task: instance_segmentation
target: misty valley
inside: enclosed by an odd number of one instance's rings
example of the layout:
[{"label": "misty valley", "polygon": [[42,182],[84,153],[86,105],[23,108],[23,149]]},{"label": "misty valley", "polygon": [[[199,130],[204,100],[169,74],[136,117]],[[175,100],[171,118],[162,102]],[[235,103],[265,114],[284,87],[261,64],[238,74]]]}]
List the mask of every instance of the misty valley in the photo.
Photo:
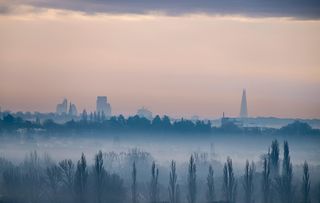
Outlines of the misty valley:
[{"label": "misty valley", "polygon": [[179,203],[213,202],[236,203],[252,203],[256,202],[271,203],[320,202],[320,130],[302,121],[295,121],[280,128],[248,126],[241,126],[237,120],[222,117],[220,126],[213,126],[210,121],[198,120],[194,121],[186,119],[173,120],[166,116],[161,118],[157,116],[150,120],[144,117],[134,116],[126,118],[120,115],[107,118],[88,118],[82,115],[80,119],[60,123],[49,119],[43,121],[25,119],[6,113],[0,121],[0,202],[26,202],[31,203],[44,202],[63,203],[68,202],[127,203],[158,203],[162,202]]},{"label": "misty valley", "polygon": [[6,131],[0,138],[0,194],[1,202],[106,202],[114,203],[122,202],[145,203],[168,202],[172,203],[197,202],[259,202],[264,203],[279,202],[318,202],[320,198],[320,137],[316,135],[296,135],[224,133],[209,134],[197,133],[188,134],[178,133],[158,133],[152,132],[116,133],[103,135],[91,133],[79,135],[75,134],[25,134],[21,133],[11,134]]}]

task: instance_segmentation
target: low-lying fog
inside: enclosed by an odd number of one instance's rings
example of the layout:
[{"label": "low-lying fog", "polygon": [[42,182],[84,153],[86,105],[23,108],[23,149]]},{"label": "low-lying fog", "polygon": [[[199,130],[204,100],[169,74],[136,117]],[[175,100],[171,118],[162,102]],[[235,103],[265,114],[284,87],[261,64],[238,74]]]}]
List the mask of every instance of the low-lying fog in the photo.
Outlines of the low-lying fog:
[{"label": "low-lying fog", "polygon": [[[28,153],[35,150],[41,155],[45,154],[49,155],[51,159],[58,161],[67,158],[74,160],[78,160],[82,152],[86,155],[89,165],[93,162],[94,155],[100,150],[104,153],[113,152],[119,153],[122,152],[127,152],[133,149],[138,149],[150,153],[153,159],[159,164],[169,164],[170,160],[174,160],[178,163],[187,162],[192,153],[205,154],[209,160],[213,159],[219,161],[224,162],[228,156],[231,157],[236,165],[243,166],[246,160],[260,161],[262,155],[267,153],[273,139],[278,139],[281,151],[284,139],[289,141],[291,158],[293,164],[301,164],[306,160],[309,164],[320,165],[320,136],[301,136],[297,137],[289,136],[270,136],[266,135],[262,136],[228,135],[217,135],[205,136],[201,135],[185,136],[181,135],[163,136],[141,136],[133,134],[122,136],[89,136],[73,137],[57,136],[43,137],[37,136],[26,139],[25,137],[13,138],[4,137],[0,138],[0,156],[15,162],[19,162],[23,160]],[[280,150],[280,157],[282,153]]]},{"label": "low-lying fog", "polygon": [[[142,135],[132,134],[112,136],[90,135],[81,136],[75,135],[43,136],[4,136],[0,138],[0,171],[3,175],[2,187],[7,188],[6,198],[19,199],[31,198],[30,202],[34,202],[31,194],[21,192],[38,183],[42,185],[34,189],[36,194],[46,191],[50,195],[37,198],[44,201],[50,199],[55,200],[58,196],[62,202],[71,202],[65,199],[73,198],[72,192],[63,193],[65,187],[59,186],[58,195],[50,190],[50,185],[44,185],[41,181],[23,182],[23,178],[38,172],[46,181],[51,174],[52,167],[61,166],[61,161],[65,159],[71,159],[76,166],[76,171],[80,170],[78,161],[83,153],[88,164],[87,170],[89,175],[87,198],[92,198],[96,191],[93,184],[95,175],[95,157],[100,149],[103,154],[103,168],[110,174],[115,174],[121,178],[120,185],[115,196],[116,200],[109,202],[131,202],[132,177],[134,164],[136,168],[137,189],[142,203],[148,202],[152,162],[155,161],[156,166],[159,170],[159,200],[169,200],[168,189],[171,159],[177,162],[177,181],[181,189],[181,202],[187,202],[189,177],[188,173],[190,156],[193,155],[196,167],[196,187],[198,188],[197,199],[204,203],[207,196],[207,185],[208,169],[211,165],[214,172],[215,199],[225,199],[225,194],[223,189],[224,165],[228,156],[232,159],[235,177],[239,183],[237,200],[241,203],[245,203],[242,186],[246,159],[255,162],[256,173],[254,173],[254,181],[255,189],[252,196],[261,203],[265,193],[262,190],[262,178],[263,170],[262,157],[266,154],[273,140],[277,139],[279,143],[280,155],[279,167],[282,168],[283,148],[284,139],[289,142],[290,158],[293,164],[293,185],[296,189],[301,187],[303,174],[302,165],[304,161],[308,161],[311,180],[311,199],[316,201],[320,196],[320,175],[319,171],[320,165],[320,136],[275,136],[261,135],[257,136],[251,135],[181,135]],[[114,192],[115,183],[111,183],[113,189],[106,188],[109,199]],[[17,183],[21,190],[13,189],[17,193],[12,193],[10,186]],[[22,177],[20,185],[11,177]],[[12,161],[18,168],[13,167],[4,160]],[[302,197],[302,193],[297,192],[296,196],[299,201]],[[35,168],[30,171],[26,170],[26,166],[31,166]],[[40,157],[40,165],[37,165],[37,156]],[[81,196],[78,190],[76,197]],[[73,174],[77,174],[74,167]],[[75,179],[79,176],[74,175]]]}]

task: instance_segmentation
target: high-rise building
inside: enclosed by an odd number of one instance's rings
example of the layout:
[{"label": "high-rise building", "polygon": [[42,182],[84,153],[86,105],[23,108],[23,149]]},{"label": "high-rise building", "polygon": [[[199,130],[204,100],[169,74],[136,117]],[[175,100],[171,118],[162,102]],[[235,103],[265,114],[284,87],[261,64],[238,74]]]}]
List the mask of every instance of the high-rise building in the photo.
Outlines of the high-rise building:
[{"label": "high-rise building", "polygon": [[77,116],[78,112],[75,104],[72,104],[70,101],[69,110],[69,116]]},{"label": "high-rise building", "polygon": [[248,117],[247,102],[246,95],[246,91],[244,88],[242,95],[241,106],[240,113],[240,117],[242,118],[246,118]]},{"label": "high-rise building", "polygon": [[105,96],[99,96],[97,97],[96,106],[96,112],[102,114],[104,114],[104,116],[109,117],[111,116],[111,106],[107,101],[107,97]]},{"label": "high-rise building", "polygon": [[64,99],[62,103],[58,104],[57,103],[56,110],[56,114],[60,115],[65,114],[69,113],[68,112],[68,103],[67,99]]}]

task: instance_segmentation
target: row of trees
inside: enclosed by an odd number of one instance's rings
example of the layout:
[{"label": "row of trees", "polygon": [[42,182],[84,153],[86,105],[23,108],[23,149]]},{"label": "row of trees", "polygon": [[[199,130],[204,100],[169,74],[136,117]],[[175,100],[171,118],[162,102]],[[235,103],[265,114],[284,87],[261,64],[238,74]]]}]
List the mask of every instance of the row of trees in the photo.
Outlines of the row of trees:
[{"label": "row of trees", "polygon": [[56,164],[50,163],[45,167],[41,166],[39,158],[36,151],[31,153],[28,159],[19,167],[15,166],[10,163],[9,162],[2,174],[2,195],[0,192],[0,202],[28,202],[32,203],[43,202],[77,202],[81,203],[86,202],[95,202],[99,203],[104,202],[124,202],[126,193],[123,185],[123,181],[118,175],[109,173],[104,169],[102,153],[100,150],[95,156],[95,163],[91,170],[87,165],[86,159],[84,154],[82,154],[80,160],[75,164],[69,159],[63,160]]},{"label": "row of trees", "polygon": [[205,121],[199,120],[194,122],[190,120],[183,119],[172,122],[168,116],[161,117],[157,116],[151,121],[143,117],[133,116],[126,118],[122,115],[118,116],[114,116],[110,118],[101,120],[92,120],[84,119],[77,121],[72,120],[62,124],[57,123],[52,120],[46,120],[42,123],[38,122],[33,122],[24,120],[20,118],[16,118],[9,114],[0,119],[0,127],[4,130],[11,132],[21,128],[30,130],[32,132],[33,129],[42,129],[48,132],[54,133],[69,132],[81,133],[90,131],[103,132],[125,132],[144,131],[167,132],[202,133],[207,133],[211,132],[212,128],[210,121]]},{"label": "row of trees", "polygon": [[[148,195],[144,198],[139,190],[139,185],[138,172],[135,159],[132,163],[131,178],[127,183],[130,183],[130,187],[126,187],[123,180],[117,175],[107,172],[104,165],[103,153],[100,151],[94,156],[94,163],[92,167],[88,167],[84,153],[75,165],[70,159],[63,160],[56,164],[51,162],[42,165],[36,152],[31,153],[21,166],[16,166],[2,158],[0,170],[2,177],[0,183],[0,202],[77,202],[81,203],[90,202],[95,202],[100,203],[104,202],[113,203],[128,202],[137,203],[142,202],[157,203],[166,199],[164,194],[159,192],[162,187],[159,178],[160,171],[154,162],[152,162],[150,179],[147,184]],[[292,203],[296,202],[311,203],[311,182],[308,163],[306,161],[303,166],[303,177],[300,178],[302,183],[298,188],[294,186],[292,164],[290,158],[289,147],[288,142],[284,141],[283,152],[283,158],[281,161],[278,140],[272,142],[270,150],[262,159],[262,171],[257,173],[255,163],[247,161],[244,168],[244,174],[239,178],[236,177],[231,157],[227,159],[223,167],[221,190],[222,195],[218,196],[217,192],[221,189],[216,187],[216,180],[219,179],[215,175],[212,165],[209,165],[206,180],[206,198],[207,203],[220,202],[234,203],[239,201],[238,192],[239,190],[243,191],[242,198],[242,202],[249,203],[259,202],[266,203]],[[187,175],[186,180],[182,182],[178,183],[178,175],[175,161],[171,161],[170,165],[168,187],[167,185],[168,202],[173,203],[182,203],[186,199],[188,203],[195,203],[204,199],[199,197],[202,182],[198,182],[196,159],[191,154],[187,169]],[[181,183],[184,191],[184,193],[181,192]],[[256,192],[260,194],[258,198],[255,194]],[[320,196],[315,198],[320,202]],[[224,201],[216,201],[221,198]],[[256,190],[261,187],[261,191]],[[297,195],[298,191],[302,195]],[[299,201],[294,197],[299,197]],[[143,174],[145,177],[149,174]]]},{"label": "row of trees", "polygon": [[[292,180],[293,176],[292,165],[289,153],[289,146],[287,141],[284,142],[283,152],[282,169],[280,174],[279,144],[277,140],[273,140],[271,147],[271,151],[263,158],[262,181],[261,182],[262,193],[261,203],[268,203],[279,202],[284,203],[292,203],[298,201],[294,201],[294,188]],[[231,158],[228,157],[223,169],[223,183],[222,192],[224,201],[230,203],[235,203],[236,201],[238,182],[235,176]],[[252,203],[257,202],[254,198],[254,189],[255,191],[254,179],[257,174],[254,162],[250,163],[246,161],[243,178],[241,182],[242,184],[244,195],[244,203]],[[196,166],[193,155],[192,157],[191,155],[188,167],[187,188],[187,200],[189,203],[193,203],[197,202],[197,185]],[[172,161],[170,166],[169,187],[168,185],[169,199],[169,203],[180,203],[180,192],[179,185],[177,182],[176,163]],[[298,202],[307,203],[311,203],[310,192],[310,180],[309,167],[307,162],[304,162],[303,167],[303,174],[301,188],[301,200]],[[159,202],[158,186],[157,186],[159,170],[155,168],[155,163],[153,162],[151,171],[150,192],[150,202],[152,203]],[[207,179],[207,202],[212,203],[216,201],[214,178],[214,172],[212,167],[210,164]],[[136,172],[135,163],[133,163],[132,182],[132,202],[136,203],[140,200],[138,200],[136,184]]]},{"label": "row of trees", "polygon": [[306,123],[298,121],[283,127],[280,129],[266,128],[262,129],[257,127],[247,127],[241,128],[232,121],[225,122],[224,121],[220,127],[213,127],[210,121],[199,120],[194,121],[183,119],[173,121],[167,116],[163,116],[161,119],[158,115],[151,121],[143,117],[135,116],[126,118],[122,115],[118,116],[113,116],[109,119],[99,116],[92,116],[92,120],[83,115],[81,120],[77,121],[72,120],[62,124],[56,123],[52,120],[46,120],[43,122],[37,121],[33,122],[14,117],[7,113],[0,121],[0,131],[12,133],[17,131],[23,129],[30,133],[41,132],[56,133],[69,133],[71,132],[76,133],[99,132],[133,132],[137,131],[152,132],[159,132],[194,133],[235,133],[258,134],[266,133],[267,134],[286,134],[309,135],[314,135],[312,134],[320,135],[320,129],[313,129]]}]

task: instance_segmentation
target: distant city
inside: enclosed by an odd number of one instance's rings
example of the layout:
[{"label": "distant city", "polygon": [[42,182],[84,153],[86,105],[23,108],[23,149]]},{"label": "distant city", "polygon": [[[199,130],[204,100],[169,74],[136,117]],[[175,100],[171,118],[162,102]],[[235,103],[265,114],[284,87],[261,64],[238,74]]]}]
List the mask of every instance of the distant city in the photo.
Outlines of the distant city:
[{"label": "distant city", "polygon": [[[75,119],[78,115],[78,111],[76,105],[70,102],[69,105],[69,109],[68,106],[68,101],[65,97],[65,99],[63,99],[62,103],[57,104],[56,109],[56,115],[63,116],[64,116],[68,119],[72,118]],[[92,113],[105,118],[109,118],[112,116],[112,112],[111,105],[108,101],[107,96],[97,96],[96,103],[96,111]],[[248,116],[246,93],[246,90],[244,89],[242,94],[241,105],[240,111],[239,118],[247,118]],[[141,107],[143,108],[138,109],[136,115],[140,116],[138,117],[143,117],[148,119],[151,120],[153,119],[153,115],[151,111],[145,107]],[[198,120],[198,116],[194,116],[193,115],[192,120]],[[87,111],[84,109],[80,116],[84,114],[87,114]]]},{"label": "distant city", "polygon": [[[113,116],[118,116],[113,114],[112,113],[112,108],[107,96],[97,96],[96,101],[96,108],[94,112],[89,112],[84,108],[80,114],[76,105],[76,104],[66,98],[64,98],[61,102],[57,104],[55,112],[46,113],[36,112],[32,113],[19,111],[20,112],[12,112],[8,110],[2,111],[0,106],[0,118],[8,114],[10,114],[16,117],[19,117],[25,120],[32,121],[43,122],[49,119],[57,123],[64,123],[72,120],[74,121],[78,121],[86,117],[90,120],[102,120],[109,119]],[[248,111],[247,96],[246,89],[243,89],[241,100],[239,115],[238,117],[227,117],[223,111],[221,118],[215,119],[202,119],[207,122],[210,121],[211,125],[216,127],[222,125],[227,122],[231,122],[235,124],[240,127],[265,127],[280,128],[293,122],[297,120],[307,123],[313,128],[320,129],[320,119],[310,119],[288,118],[264,117],[250,117]],[[155,118],[151,110],[143,106],[137,110],[135,115],[139,116],[141,118],[145,118],[151,121]],[[198,116],[195,115],[186,119],[188,119],[194,122],[201,120]],[[187,118],[176,118],[168,117],[172,122]]]}]

